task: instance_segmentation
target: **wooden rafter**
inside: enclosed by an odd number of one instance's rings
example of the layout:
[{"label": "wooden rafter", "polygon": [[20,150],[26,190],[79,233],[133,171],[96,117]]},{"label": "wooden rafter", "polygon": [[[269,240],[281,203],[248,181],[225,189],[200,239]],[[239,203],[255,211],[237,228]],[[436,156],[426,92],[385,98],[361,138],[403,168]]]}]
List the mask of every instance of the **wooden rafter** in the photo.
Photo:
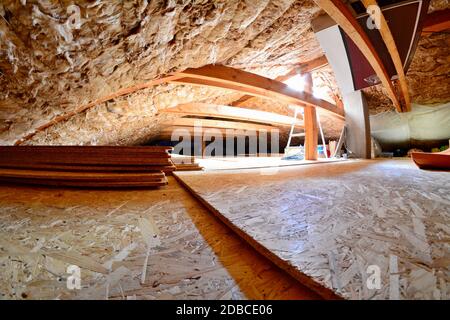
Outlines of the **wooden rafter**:
[{"label": "wooden rafter", "polygon": [[261,130],[265,130],[269,131],[277,128],[273,126],[257,124],[232,121],[216,120],[196,118],[177,118],[163,123],[163,125],[170,126],[174,126],[191,127],[198,126],[204,128],[217,128],[226,129],[249,130],[254,130],[258,131]]},{"label": "wooden rafter", "polygon": [[86,111],[100,104],[119,97],[133,93],[137,91],[155,86],[161,84],[165,83],[178,77],[176,76],[166,76],[161,78],[157,79],[141,84],[122,89],[104,97],[97,99],[74,110],[57,116],[50,121],[40,126],[33,131],[22,138],[15,142],[15,145],[21,145],[26,141],[31,139],[35,135],[58,123],[66,121],[76,115]]},{"label": "wooden rafter", "polygon": [[[411,111],[411,103],[407,84],[402,61],[399,54],[396,44],[389,27],[387,22],[383,14],[380,9],[380,29],[379,31],[386,46],[388,50],[395,67],[397,74],[399,78],[400,87],[405,103],[404,107],[404,111]],[[377,5],[377,0],[362,0],[362,2],[366,8],[373,5]]]},{"label": "wooden rafter", "polygon": [[289,88],[288,86],[278,81],[244,71],[223,66],[214,66],[210,65],[197,69],[188,69],[182,72],[171,75],[164,76],[158,79],[119,90],[113,93],[95,100],[87,104],[81,106],[72,111],[57,116],[46,123],[38,127],[17,141],[14,145],[20,145],[29,140],[38,133],[43,131],[50,127],[67,120],[97,105],[122,96],[127,95],[146,88],[170,82],[204,86],[211,86],[239,91],[253,96],[257,96],[274,99],[281,99],[289,103],[303,106],[305,104],[320,107],[330,112],[338,117],[343,118],[344,110],[326,101],[313,97],[312,94],[298,92]]},{"label": "wooden rafter", "polygon": [[219,65],[208,65],[203,67],[195,69],[188,69],[182,72],[174,74],[177,76],[183,76],[171,82],[197,85],[218,87],[238,91],[252,95],[261,97],[286,101],[288,103],[301,106],[308,105],[315,107],[319,107],[342,117],[344,114],[343,110],[332,104],[324,100],[316,98],[310,93],[297,91],[292,89],[284,83],[241,70]]},{"label": "wooden rafter", "polygon": [[345,3],[340,0],[314,0],[318,6],[322,8],[344,31],[349,36],[369,62],[385,88],[397,111],[402,112],[400,103],[396,95],[394,87],[382,61],[370,40]]},{"label": "wooden rafter", "polygon": [[450,9],[446,9],[444,10],[436,11],[426,15],[423,25],[422,33],[426,33],[424,34],[430,33],[441,32],[450,29]]},{"label": "wooden rafter", "polygon": [[[298,66],[292,69],[292,70],[285,74],[278,77],[274,79],[282,82],[298,74],[307,73],[325,66],[328,65],[328,60],[324,55],[315,59],[302,63]],[[245,95],[236,100],[231,103],[232,106],[239,106],[246,101],[254,96],[249,95]]]},{"label": "wooden rafter", "polygon": [[[317,119],[316,108],[309,106],[304,106],[304,121],[305,125],[304,129],[305,133],[305,160],[317,160],[318,154],[317,150],[318,142],[318,123]],[[313,88],[313,83],[311,74],[307,73],[305,76],[305,92],[312,92]]]},{"label": "wooden rafter", "polygon": [[[246,121],[250,121],[275,125],[286,126],[290,126],[294,119],[291,117],[275,113],[251,109],[203,103],[190,103],[176,106],[176,107],[164,109],[160,112],[167,113],[205,117],[213,117],[227,119]],[[302,126],[303,122],[297,119],[296,126]]]},{"label": "wooden rafter", "polygon": [[283,82],[296,75],[301,74],[309,73],[313,71],[328,65],[328,61],[325,55],[324,55],[315,59],[305,62],[294,68],[289,72],[276,78],[277,81],[279,81]]},{"label": "wooden rafter", "polygon": [[[164,140],[171,140],[173,136],[176,140],[180,136],[182,136],[186,133],[191,137],[199,136],[202,137],[209,134],[212,135],[219,133],[225,138],[233,137],[258,136],[258,130],[252,129],[243,129],[221,128],[210,128],[204,127],[200,130],[196,130],[191,126],[169,126],[162,129],[162,130],[157,137],[157,139]],[[266,133],[270,134],[271,130]]]}]

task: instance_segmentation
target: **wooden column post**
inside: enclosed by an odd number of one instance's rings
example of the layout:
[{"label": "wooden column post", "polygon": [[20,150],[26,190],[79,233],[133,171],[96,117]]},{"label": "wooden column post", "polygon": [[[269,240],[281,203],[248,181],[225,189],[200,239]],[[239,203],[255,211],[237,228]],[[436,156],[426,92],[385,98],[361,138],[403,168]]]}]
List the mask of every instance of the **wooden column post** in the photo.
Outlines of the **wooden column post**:
[{"label": "wooden column post", "polygon": [[[318,154],[317,155],[318,137],[318,129],[316,112],[316,108],[311,106],[304,106],[304,115],[305,137],[305,160],[317,160]],[[313,87],[312,78],[310,73],[306,73],[304,77],[305,77],[305,86],[304,91],[312,94]]]},{"label": "wooden column post", "polygon": [[318,132],[317,120],[315,107],[305,106],[304,109],[305,136],[305,160],[317,160]]},{"label": "wooden column post", "polygon": [[206,152],[205,154],[206,148],[206,140],[205,142],[204,137],[202,137],[202,148],[201,152],[202,154],[202,158],[205,158],[206,156]]}]

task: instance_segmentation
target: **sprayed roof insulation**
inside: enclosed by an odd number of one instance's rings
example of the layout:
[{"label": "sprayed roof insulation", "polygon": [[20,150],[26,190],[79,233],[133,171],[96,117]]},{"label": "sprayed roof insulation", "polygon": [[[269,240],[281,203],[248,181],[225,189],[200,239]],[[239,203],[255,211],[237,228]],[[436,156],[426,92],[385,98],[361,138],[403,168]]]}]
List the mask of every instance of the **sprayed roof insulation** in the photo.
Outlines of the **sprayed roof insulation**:
[{"label": "sprayed roof insulation", "polygon": [[[10,145],[20,141],[24,144],[107,144],[118,145],[146,143],[157,137],[164,125],[173,116],[158,111],[181,103],[200,102],[231,104],[241,98],[242,94],[222,89],[176,84],[163,84],[147,88],[100,103],[80,112],[79,108],[127,87],[141,84],[169,73],[210,64],[222,64],[273,78],[286,74],[301,64],[322,57],[323,53],[311,27],[311,20],[322,13],[312,0],[275,0],[169,1],[132,0],[128,1],[77,1],[76,6],[70,1],[23,1],[4,0],[0,5],[0,133],[0,145]],[[450,36],[446,33],[423,34],[407,75],[412,101],[423,105],[450,102],[449,51]],[[313,71],[314,85],[324,93],[323,99],[333,102],[340,97],[332,69],[326,66]],[[394,109],[381,86],[365,89],[372,114]],[[291,115],[291,111],[285,103],[251,97],[239,106]],[[343,122],[324,118],[325,136],[338,137]],[[432,0],[429,12],[446,9],[450,6],[447,0]],[[57,122],[60,115],[71,115]]]}]

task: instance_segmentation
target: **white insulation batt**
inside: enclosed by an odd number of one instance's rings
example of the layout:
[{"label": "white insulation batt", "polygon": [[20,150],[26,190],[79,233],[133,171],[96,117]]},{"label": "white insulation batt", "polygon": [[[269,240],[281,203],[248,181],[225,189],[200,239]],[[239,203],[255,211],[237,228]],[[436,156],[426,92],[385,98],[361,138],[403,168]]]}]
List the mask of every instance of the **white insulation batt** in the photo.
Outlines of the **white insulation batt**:
[{"label": "white insulation batt", "polygon": [[370,117],[371,135],[381,143],[396,143],[408,141],[412,139],[417,140],[442,140],[450,138],[450,101],[448,103],[436,106],[426,106],[415,104],[412,105],[412,111],[407,113],[398,113],[394,111],[386,112],[371,116]]}]

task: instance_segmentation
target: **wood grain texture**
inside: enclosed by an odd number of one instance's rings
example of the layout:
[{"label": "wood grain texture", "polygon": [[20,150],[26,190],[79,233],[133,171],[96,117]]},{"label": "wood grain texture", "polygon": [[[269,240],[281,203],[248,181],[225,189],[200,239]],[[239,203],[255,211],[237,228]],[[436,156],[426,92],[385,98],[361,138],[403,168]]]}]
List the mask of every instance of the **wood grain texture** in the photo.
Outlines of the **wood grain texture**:
[{"label": "wood grain texture", "polygon": [[231,129],[240,130],[265,130],[269,131],[277,128],[278,127],[262,124],[258,124],[245,122],[231,121],[211,119],[193,118],[179,118],[163,123],[163,125],[170,126],[195,127],[194,126],[205,128]]},{"label": "wood grain texture", "polygon": [[318,144],[318,129],[316,109],[309,106],[305,106],[304,109],[305,134],[305,160],[317,160],[318,154],[317,150]]},{"label": "wood grain texture", "polygon": [[[170,108],[164,109],[162,113],[170,113],[184,115],[188,115],[229,119],[246,121],[250,121],[268,124],[277,125],[290,126],[295,118],[275,113],[246,108],[234,107],[204,103],[189,103]],[[303,126],[303,121],[297,120],[296,124],[299,126]]]},{"label": "wood grain texture", "polygon": [[86,179],[85,180],[79,179],[54,179],[21,177],[9,178],[0,177],[0,182],[4,183],[13,184],[36,185],[42,186],[61,187],[93,188],[102,188],[106,189],[117,188],[149,188],[165,186],[168,182],[166,178],[148,178],[146,179],[140,178],[135,181],[131,179],[112,180],[108,179],[101,180],[101,179],[92,180]]},{"label": "wood grain texture", "polygon": [[[0,253],[0,290],[3,299],[210,299],[316,299],[321,298],[300,284],[259,254],[232,232],[212,215],[170,176],[169,185],[157,190],[97,190],[51,189],[23,186],[10,186],[0,185]],[[66,269],[70,263],[81,266],[82,290],[68,290],[65,283]],[[145,281],[140,283],[149,246],[147,228],[151,233],[155,233],[160,244],[151,249],[147,263]]]},{"label": "wood grain texture", "polygon": [[[179,141],[179,138],[182,137],[187,136],[188,139],[195,136],[202,136],[202,137],[206,135],[210,136],[214,136],[219,134],[223,137],[236,137],[257,136],[260,130],[248,129],[232,129],[200,127],[184,126],[168,126],[163,129],[159,134],[158,139],[163,140]],[[278,128],[274,128],[269,131],[265,130],[263,131],[271,134],[272,130],[277,133]]]},{"label": "wood grain texture", "polygon": [[448,9],[433,12],[427,15],[426,16],[424,20],[423,26],[422,33],[427,34],[438,32],[441,32],[450,29],[450,8],[446,8]]},{"label": "wood grain texture", "polygon": [[[310,106],[304,106],[304,115],[303,115],[305,126],[305,160],[317,160],[318,154],[317,148],[318,146],[318,121],[317,116],[316,109]],[[304,74],[305,80],[305,86],[304,91],[312,94],[313,90],[313,82],[311,73]]]},{"label": "wood grain texture", "polygon": [[[300,74],[309,73],[316,70],[328,65],[328,61],[325,55],[319,57],[309,61],[300,64],[287,73],[283,75],[276,77],[275,80],[283,82],[296,75]],[[233,102],[229,105],[235,106],[239,106],[243,104],[254,96],[249,95],[245,95]]]},{"label": "wood grain texture", "polygon": [[[416,168],[411,160],[389,160],[379,161],[363,160],[279,169],[275,175],[261,175],[258,170],[240,170],[216,172],[180,172],[175,175],[213,210],[221,219],[259,251],[306,285],[326,296],[332,293],[346,299],[388,299],[394,297],[402,299],[448,299],[449,293],[447,270],[450,257],[448,246],[450,239],[450,210],[450,173],[422,171]],[[381,289],[370,288],[366,285],[369,275],[367,268],[373,265],[380,267]]]},{"label": "wood grain texture", "polygon": [[11,146],[9,147],[0,147],[0,180],[9,183],[21,183],[37,185],[81,187],[109,187],[113,188],[132,187],[155,187],[167,184],[164,172],[169,172],[175,169],[168,153],[171,147],[101,147],[95,146],[91,147],[77,146]]},{"label": "wood grain texture", "polygon": [[82,180],[105,181],[116,181],[120,180],[125,181],[144,181],[150,179],[159,179],[164,178],[164,173],[160,172],[150,172],[128,173],[93,172],[78,172],[62,171],[60,172],[56,171],[34,170],[8,169],[0,168],[0,178],[25,178],[36,179],[61,180],[65,179],[70,180],[77,180],[84,181]]},{"label": "wood grain texture", "polygon": [[366,58],[376,73],[386,90],[397,111],[402,112],[401,106],[396,95],[394,87],[388,75],[385,67],[379,56],[367,35],[357,21],[345,3],[340,0],[314,0],[316,4],[324,10],[345,32],[349,36]]},{"label": "wood grain texture", "polygon": [[[401,107],[407,112],[411,111],[411,104],[410,97],[405,74],[402,61],[400,57],[398,49],[388,24],[381,10],[380,11],[380,27],[379,31],[386,46],[388,50],[395,67],[399,80],[402,95],[404,102],[404,106]],[[377,0],[362,0],[362,2],[366,8],[372,6],[377,5]]]},{"label": "wood grain texture", "polygon": [[90,165],[82,164],[67,164],[59,163],[61,164],[47,163],[32,163],[22,162],[14,163],[9,162],[5,163],[0,163],[0,167],[5,169],[10,168],[14,169],[35,170],[44,170],[57,172],[59,171],[82,172],[110,172],[114,173],[121,172],[144,172],[165,171],[163,172],[174,170],[175,168],[172,164],[168,165],[102,165],[88,164]]},{"label": "wood grain texture", "polygon": [[176,167],[176,171],[196,171],[203,170],[203,167],[199,165],[198,161],[196,160],[194,156],[187,156],[175,154],[172,154],[172,161]]},{"label": "wood grain texture", "polygon": [[305,92],[300,92],[292,89],[284,83],[271,79],[241,70],[220,65],[209,65],[195,69],[188,69],[182,72],[175,74],[183,77],[178,78],[172,82],[179,83],[218,87],[229,89],[265,98],[276,99],[280,99],[292,104],[302,106],[306,104],[311,106],[318,107],[342,117],[344,114],[342,109],[324,100],[314,97],[311,93]]},{"label": "wood grain texture", "polygon": [[11,163],[15,162],[61,164],[68,164],[115,165],[134,165],[161,164],[165,165],[170,164],[170,156],[167,151],[173,149],[170,147],[118,147],[96,146],[2,146],[0,149],[0,165],[3,163]]}]

